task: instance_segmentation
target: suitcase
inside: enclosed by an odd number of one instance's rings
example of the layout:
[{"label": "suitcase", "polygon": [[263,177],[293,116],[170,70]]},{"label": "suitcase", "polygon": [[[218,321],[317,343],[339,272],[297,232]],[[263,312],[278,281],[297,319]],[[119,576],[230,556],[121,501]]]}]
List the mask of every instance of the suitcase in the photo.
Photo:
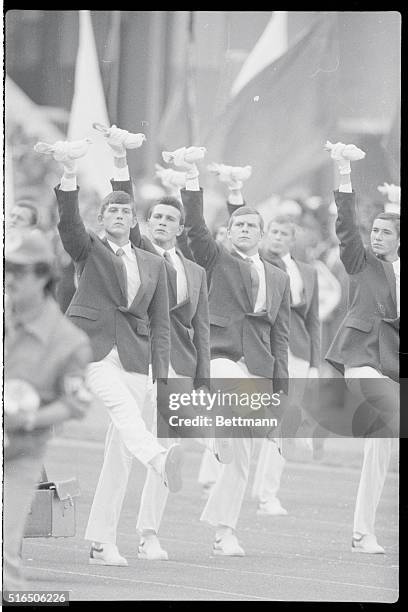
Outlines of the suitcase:
[{"label": "suitcase", "polygon": [[27,518],[24,531],[24,538],[39,537],[71,537],[76,535],[76,516],[75,499],[80,493],[79,485],[76,477],[71,479],[58,482],[40,482],[37,487],[30,511]]}]

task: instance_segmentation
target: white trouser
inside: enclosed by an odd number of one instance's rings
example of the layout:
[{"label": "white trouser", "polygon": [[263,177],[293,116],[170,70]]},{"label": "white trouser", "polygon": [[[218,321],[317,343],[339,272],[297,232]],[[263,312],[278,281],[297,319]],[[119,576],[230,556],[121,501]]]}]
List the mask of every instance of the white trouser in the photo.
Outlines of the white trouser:
[{"label": "white trouser", "polygon": [[25,524],[35,492],[36,485],[40,478],[41,468],[45,451],[45,444],[43,441],[34,453],[31,451],[4,462],[4,484],[3,523],[3,551],[4,555],[3,572],[3,591],[22,590],[29,588],[24,581],[21,568],[20,550]]},{"label": "white trouser", "polygon": [[[354,515],[354,532],[364,535],[375,533],[375,522],[376,512],[384,485],[390,461],[393,444],[393,438],[367,438],[364,443],[364,456],[357,496]],[[345,380],[351,392],[356,391],[356,379],[363,378],[387,378],[375,369],[367,366],[361,367],[345,368]]]},{"label": "white trouser", "polygon": [[[103,401],[112,420],[106,435],[104,460],[86,529],[85,539],[106,543],[115,543],[117,526],[123,501],[125,495],[133,456],[147,466],[151,460],[159,454],[165,452],[164,446],[159,443],[155,435],[149,431],[143,418],[144,407],[152,404],[147,399],[152,392],[149,376],[132,372],[126,372],[120,362],[117,351],[113,349],[102,361],[92,363],[88,366],[87,381],[91,390]],[[152,415],[147,413],[146,418],[152,420]]]},{"label": "white trouser", "polygon": [[[157,533],[159,529],[167,501],[169,491],[158,474],[150,467],[148,467],[145,482],[142,493],[136,528],[141,533],[147,530],[152,530]],[[169,370],[169,378],[186,379],[186,382],[191,380],[191,384],[187,383],[187,388],[192,386],[192,379],[178,375],[170,365]],[[171,437],[170,439],[163,438],[159,439],[163,445],[168,447],[179,440]],[[155,406],[153,409],[155,416],[156,414]],[[154,407],[156,402],[154,400]]]},{"label": "white trouser", "polygon": [[[265,438],[262,442],[257,464],[252,491],[252,497],[258,499],[260,503],[264,503],[274,500],[277,496],[280,486],[282,473],[286,462],[280,451],[277,443],[272,439],[270,440]],[[309,362],[295,356],[288,350],[288,371],[290,379],[289,401],[290,405],[297,405],[301,404],[305,389],[308,372],[310,366]]]},{"label": "white trouser", "polygon": [[[235,529],[239,516],[248,480],[253,442],[252,438],[232,438],[233,450],[233,459],[231,463],[221,465],[216,483],[212,489],[201,516],[200,520],[205,521],[213,525],[223,525]],[[243,361],[236,362],[223,358],[211,359],[211,378],[228,379],[238,379],[259,378],[249,372]]]}]

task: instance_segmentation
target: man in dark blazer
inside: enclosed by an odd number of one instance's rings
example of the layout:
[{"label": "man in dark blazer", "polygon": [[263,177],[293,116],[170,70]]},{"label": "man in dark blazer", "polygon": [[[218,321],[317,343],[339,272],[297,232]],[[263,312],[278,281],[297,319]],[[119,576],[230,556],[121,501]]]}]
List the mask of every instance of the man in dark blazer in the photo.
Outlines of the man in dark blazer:
[{"label": "man in dark blazer", "polygon": [[[286,274],[259,258],[258,247],[263,232],[263,220],[257,211],[245,206],[231,216],[228,231],[233,247],[231,254],[223,245],[215,241],[205,222],[203,215],[203,193],[199,186],[197,166],[184,160],[181,167],[186,170],[186,188],[180,191],[186,214],[185,224],[191,249],[197,262],[206,269],[209,292],[211,357],[211,377],[218,379],[248,379],[262,377],[273,381],[274,392],[287,391],[287,362],[289,327],[289,280]],[[216,535],[213,552],[218,555],[241,556],[245,554],[234,533],[238,519],[248,478],[252,445],[252,438],[232,438],[234,455],[232,462],[224,466],[204,509],[200,519],[216,526]]]},{"label": "man in dark blazer", "polygon": [[[94,361],[89,366],[87,378],[91,390],[104,402],[112,422],[106,437],[106,450],[113,445],[124,444],[129,455],[134,456],[157,472],[172,492],[181,489],[180,469],[182,456],[180,445],[176,444],[166,450],[147,428],[142,415],[143,406],[148,389],[149,362],[151,358],[153,378],[168,377],[170,334],[166,270],[161,259],[133,246],[129,239],[130,230],[135,223],[132,199],[125,192],[112,192],[103,200],[98,219],[105,232],[103,239],[86,230],[79,212],[76,178],[76,162],[70,155],[70,143],[65,143],[65,152],[57,157],[63,164],[64,173],[60,185],[55,189],[60,217],[58,228],[64,247],[75,263],[79,274],[78,287],[66,313],[71,320],[89,335]],[[115,532],[104,530],[105,523],[98,518],[109,508],[119,509],[125,492],[118,485],[105,462],[101,473],[100,484],[106,477],[111,484],[110,488],[97,487],[86,535],[92,541],[90,564],[127,565],[127,561],[118,552]]]},{"label": "man in dark blazer", "polygon": [[[210,346],[208,296],[205,270],[194,262],[186,258],[177,245],[177,239],[184,231],[184,212],[182,204],[178,199],[170,196],[162,198],[152,205],[147,214],[151,239],[141,234],[138,222],[130,231],[131,241],[138,247],[153,254],[156,259],[165,264],[169,299],[170,327],[170,357],[168,387],[174,387],[174,391],[186,393],[207,383],[210,376]],[[168,490],[159,475],[149,467],[142,495],[137,524],[141,536],[138,557],[150,560],[167,560],[168,556],[166,551],[162,549],[157,536],[168,496]],[[127,131],[112,126],[107,137],[107,142],[113,153],[113,164],[114,178],[111,182],[113,190],[126,192],[133,198],[133,190],[128,168],[125,143],[127,135]],[[117,479],[128,480],[131,462],[121,461],[121,454],[127,450],[116,447],[109,450],[105,460],[111,464]],[[155,422],[156,400],[154,390],[152,390],[150,405],[151,419]],[[161,444],[168,445],[171,440],[162,439]],[[117,525],[117,517],[111,517],[111,521]]]},{"label": "man in dark blazer", "polygon": [[[345,147],[344,143],[337,143],[330,152],[339,170],[340,186],[334,193],[338,213],[336,231],[340,244],[340,257],[349,276],[349,290],[348,311],[325,358],[344,374],[348,387],[357,398],[370,401],[375,394],[381,400],[374,407],[378,412],[380,421],[394,431],[398,428],[399,412],[398,370],[399,291],[400,261],[398,253],[400,241],[399,215],[392,213],[377,214],[372,226],[369,247],[365,247],[358,228],[355,195],[352,189],[350,175],[351,171],[350,162],[343,155]],[[374,529],[376,511],[385,481],[392,448],[392,438],[368,437],[365,442],[364,459],[355,510],[352,551],[367,553],[384,553],[384,549],[377,542]],[[373,428],[366,431],[366,435],[374,436],[378,431],[375,420]]]},{"label": "man in dark blazer", "polygon": [[[291,251],[295,245],[295,224],[289,216],[277,215],[269,221],[266,235],[265,246],[261,251],[264,259],[283,270],[289,275],[291,290],[291,307],[288,368],[291,381],[289,398],[292,405],[301,408],[307,379],[318,377],[318,370],[320,362],[320,331],[317,271],[311,265],[291,257]],[[280,485],[281,477],[285,461],[276,443],[266,438],[262,444],[256,470],[252,494],[259,502],[257,515],[286,515],[287,511],[283,508],[277,495]],[[300,438],[305,446],[313,450],[311,438]],[[304,415],[304,424],[308,418]]]}]

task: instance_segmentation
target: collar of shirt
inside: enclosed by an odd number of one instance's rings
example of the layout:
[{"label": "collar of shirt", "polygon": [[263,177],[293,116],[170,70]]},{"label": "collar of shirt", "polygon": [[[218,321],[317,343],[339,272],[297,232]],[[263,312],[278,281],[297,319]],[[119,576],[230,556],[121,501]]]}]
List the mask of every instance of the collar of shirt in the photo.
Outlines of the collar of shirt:
[{"label": "collar of shirt", "polygon": [[253,263],[257,264],[262,263],[258,252],[250,256],[247,255],[239,250],[235,247],[235,251],[244,259],[251,259]]},{"label": "collar of shirt", "polygon": [[112,242],[108,240],[107,241],[111,248],[114,252],[116,254],[117,250],[121,248],[124,252],[127,257],[131,259],[134,258],[134,255],[130,241],[128,243],[121,247]]},{"label": "collar of shirt", "polygon": [[47,297],[45,301],[44,306],[39,316],[27,323],[21,322],[21,327],[27,332],[33,335],[45,345],[50,339],[58,313],[60,312],[58,306],[51,297]]},{"label": "collar of shirt", "polygon": [[153,243],[155,248],[159,255],[164,256],[164,253],[167,251],[172,259],[174,259],[176,256],[176,249],[177,248],[173,247],[169,249],[164,249],[156,244]]},{"label": "collar of shirt", "polygon": [[284,254],[286,255],[281,256],[282,261],[284,262],[286,266],[290,266],[293,262],[294,263],[292,258],[290,254],[291,253]]}]

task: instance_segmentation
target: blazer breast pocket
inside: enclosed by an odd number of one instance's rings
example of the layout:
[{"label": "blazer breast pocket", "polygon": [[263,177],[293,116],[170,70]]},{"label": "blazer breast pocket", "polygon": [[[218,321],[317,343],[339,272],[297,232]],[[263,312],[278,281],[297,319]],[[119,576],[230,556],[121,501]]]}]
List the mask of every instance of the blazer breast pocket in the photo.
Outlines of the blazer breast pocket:
[{"label": "blazer breast pocket", "polygon": [[95,308],[87,306],[77,305],[74,304],[70,306],[67,312],[68,316],[76,316],[81,317],[92,320],[98,320],[100,313],[100,309]]},{"label": "blazer breast pocket", "polygon": [[374,324],[374,320],[372,319],[367,320],[354,317],[350,317],[345,323],[345,327],[352,328],[368,333],[372,330]]}]

